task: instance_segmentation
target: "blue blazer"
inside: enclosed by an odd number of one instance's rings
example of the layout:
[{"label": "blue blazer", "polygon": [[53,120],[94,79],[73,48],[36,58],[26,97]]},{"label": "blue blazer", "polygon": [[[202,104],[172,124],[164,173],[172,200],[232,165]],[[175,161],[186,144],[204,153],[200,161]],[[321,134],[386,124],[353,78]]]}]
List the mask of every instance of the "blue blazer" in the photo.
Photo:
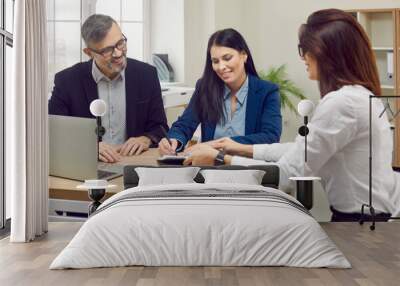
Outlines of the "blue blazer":
[{"label": "blue blazer", "polygon": [[[235,141],[244,144],[257,144],[274,143],[279,142],[282,129],[282,119],[280,109],[280,102],[279,87],[273,83],[262,80],[249,74],[249,85],[245,121],[245,135],[230,137]],[[201,122],[197,119],[194,108],[194,102],[193,97],[202,95],[199,94],[199,82],[197,82],[195,91],[189,104],[183,113],[172,126],[168,134],[170,138],[175,138],[181,142],[184,147],[192,137],[199,123],[201,123],[202,142],[213,140],[216,126],[217,125],[205,122]]]}]

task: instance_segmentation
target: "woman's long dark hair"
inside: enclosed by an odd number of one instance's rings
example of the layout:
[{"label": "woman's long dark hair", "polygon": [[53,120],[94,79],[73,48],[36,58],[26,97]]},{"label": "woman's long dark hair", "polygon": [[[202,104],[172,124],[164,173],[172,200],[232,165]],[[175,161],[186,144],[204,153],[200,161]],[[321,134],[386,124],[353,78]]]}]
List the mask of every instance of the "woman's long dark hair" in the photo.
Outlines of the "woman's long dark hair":
[{"label": "woman's long dark hair", "polygon": [[363,28],[351,14],[337,9],[327,9],[314,12],[308,17],[307,22],[300,27],[299,34],[299,48],[303,50],[303,54],[308,53],[317,60],[317,65],[319,77],[319,86],[321,97],[332,91],[339,89],[345,85],[353,85],[357,84],[363,86],[371,91],[375,95],[381,95],[381,89],[375,57],[368,37]]},{"label": "woman's long dark hair", "polygon": [[230,28],[230,29],[219,30],[212,35],[209,40],[207,49],[206,62],[203,74],[198,87],[198,92],[194,98],[194,108],[199,121],[215,124],[223,122],[224,116],[224,83],[213,70],[210,52],[212,46],[228,47],[247,54],[247,60],[245,64],[245,70],[247,74],[253,75],[258,77],[250,51],[244,39],[240,33],[235,30]]}]

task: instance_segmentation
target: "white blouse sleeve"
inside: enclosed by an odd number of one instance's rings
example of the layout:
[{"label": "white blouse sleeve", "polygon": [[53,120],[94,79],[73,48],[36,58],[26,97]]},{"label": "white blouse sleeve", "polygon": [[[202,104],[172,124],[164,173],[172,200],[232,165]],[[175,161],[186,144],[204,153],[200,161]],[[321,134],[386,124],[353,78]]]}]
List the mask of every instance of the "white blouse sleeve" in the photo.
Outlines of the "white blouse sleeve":
[{"label": "white blouse sleeve", "polygon": [[[231,161],[231,165],[252,166],[250,165],[268,165],[271,164],[263,160],[256,160],[239,156],[233,156]],[[274,163],[275,165],[277,164],[275,163]]]},{"label": "white blouse sleeve", "polygon": [[320,169],[334,154],[340,150],[353,139],[357,129],[357,116],[350,100],[347,99],[345,94],[336,93],[330,94],[329,98],[324,98],[317,107],[314,115],[308,126],[309,130],[309,134],[307,137],[307,164],[304,164],[304,137],[297,136],[294,145],[285,152],[278,162],[281,169],[281,179],[280,186],[284,189],[292,185],[288,178],[292,176],[317,176]]},{"label": "white blouse sleeve", "polygon": [[253,158],[258,160],[262,160],[274,162],[278,161],[282,156],[282,155],[295,143],[292,142],[288,143],[283,143],[263,144],[259,144],[253,145]]}]

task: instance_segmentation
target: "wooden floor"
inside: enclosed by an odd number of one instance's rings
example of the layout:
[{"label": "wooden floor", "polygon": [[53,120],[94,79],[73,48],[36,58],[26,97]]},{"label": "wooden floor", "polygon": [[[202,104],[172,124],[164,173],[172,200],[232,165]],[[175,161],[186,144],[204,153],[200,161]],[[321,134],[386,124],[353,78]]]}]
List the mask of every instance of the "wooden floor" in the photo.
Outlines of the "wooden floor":
[{"label": "wooden floor", "polygon": [[50,223],[49,233],[42,238],[28,244],[10,244],[7,238],[0,241],[0,286],[35,285],[73,286],[78,285],[165,285],[169,286],[188,285],[289,285],[369,285],[400,285],[400,223],[383,223],[377,224],[377,229],[373,232],[369,230],[368,225],[361,226],[356,223],[331,223],[323,224],[323,228],[337,245],[341,249],[352,264],[353,268],[348,270],[328,269],[311,269],[280,267],[137,267],[109,268],[82,270],[48,270],[50,263],[79,229],[82,223]]}]

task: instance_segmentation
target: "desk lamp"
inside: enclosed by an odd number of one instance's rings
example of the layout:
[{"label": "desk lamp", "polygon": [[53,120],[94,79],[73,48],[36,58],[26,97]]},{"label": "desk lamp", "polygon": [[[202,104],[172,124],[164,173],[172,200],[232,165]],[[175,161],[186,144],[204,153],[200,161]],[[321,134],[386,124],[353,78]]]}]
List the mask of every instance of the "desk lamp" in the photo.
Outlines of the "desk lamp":
[{"label": "desk lamp", "polygon": [[[77,187],[80,188],[88,189],[89,198],[91,198],[93,202],[89,205],[89,216],[96,211],[97,207],[101,204],[100,201],[104,196],[106,191],[107,186],[107,181],[103,180],[86,180],[84,184]],[[99,144],[102,140],[102,137],[105,133],[105,129],[102,125],[101,121],[101,117],[105,115],[106,113],[107,106],[104,100],[98,99],[92,101],[90,105],[90,111],[92,115],[96,117],[97,126],[95,131],[97,136],[97,161],[99,157]]]},{"label": "desk lamp", "polygon": [[112,185],[110,184],[105,180],[101,180],[95,179],[97,180],[85,180],[84,184],[78,185],[77,188],[80,189],[84,189],[88,190],[88,194],[90,199],[92,199],[92,203],[89,206],[88,214],[89,216],[93,214],[101,204],[100,200],[104,197],[106,190],[112,188],[116,188],[116,185]]},{"label": "desk lamp", "polygon": [[105,115],[106,113],[107,106],[104,100],[98,99],[95,100],[90,103],[90,111],[92,115],[96,117],[96,120],[97,126],[95,131],[97,135],[97,148],[98,154],[97,158],[99,158],[99,144],[102,140],[102,137],[105,133],[105,129],[102,125],[101,121],[101,117]]},{"label": "desk lamp", "polygon": [[303,177],[289,177],[290,180],[296,181],[296,196],[299,201],[309,210],[313,207],[313,181],[321,179],[318,177],[313,177],[305,176],[305,171],[307,160],[307,136],[309,132],[308,126],[308,118],[312,113],[314,109],[314,103],[310,100],[301,100],[298,105],[298,114],[304,117],[304,125],[301,126],[298,131],[299,135],[305,137],[304,163],[303,170]]}]

